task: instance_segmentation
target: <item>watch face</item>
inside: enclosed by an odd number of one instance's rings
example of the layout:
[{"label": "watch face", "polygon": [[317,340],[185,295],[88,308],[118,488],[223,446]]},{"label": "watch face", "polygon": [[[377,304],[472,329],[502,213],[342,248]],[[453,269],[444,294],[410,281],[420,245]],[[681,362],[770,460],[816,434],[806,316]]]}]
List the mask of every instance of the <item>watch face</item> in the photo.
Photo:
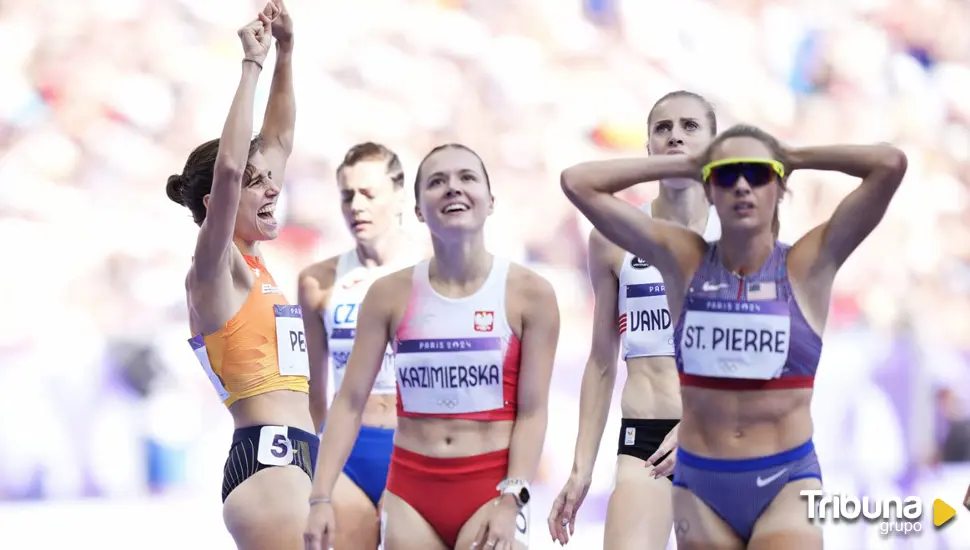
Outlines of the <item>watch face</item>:
[{"label": "watch face", "polygon": [[519,498],[523,506],[528,503],[530,499],[530,494],[529,489],[523,487],[519,493]]}]

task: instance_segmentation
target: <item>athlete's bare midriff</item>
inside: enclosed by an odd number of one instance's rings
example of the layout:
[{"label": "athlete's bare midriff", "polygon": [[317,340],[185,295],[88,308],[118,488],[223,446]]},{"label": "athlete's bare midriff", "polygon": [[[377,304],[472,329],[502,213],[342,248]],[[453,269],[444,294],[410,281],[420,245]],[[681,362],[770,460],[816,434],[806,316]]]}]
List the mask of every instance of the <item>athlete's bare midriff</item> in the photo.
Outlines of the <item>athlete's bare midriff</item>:
[{"label": "athlete's bare midriff", "polygon": [[623,418],[638,419],[677,419],[681,417],[681,402],[679,378],[673,357],[666,356],[633,357],[627,360],[627,377],[622,391],[621,408]]},{"label": "athlete's bare midriff", "polygon": [[393,429],[397,426],[396,395],[392,394],[373,394],[368,397],[362,416],[362,424],[366,426],[389,429]]},{"label": "athlete's bare midriff", "polygon": [[422,418],[399,418],[394,444],[406,450],[430,457],[445,458],[468,457],[508,449],[510,445],[514,421],[479,421],[456,419]]},{"label": "athlete's bare midriff", "polygon": [[313,423],[309,408],[309,393],[289,390],[277,390],[236,401],[229,407],[229,411],[233,418],[235,429],[260,425],[277,425],[294,427],[312,433],[314,432]]},{"label": "athlete's bare midriff", "polygon": [[682,390],[684,411],[679,431],[679,445],[689,452],[702,456],[715,458],[738,459],[773,455],[801,445],[812,437],[813,429],[810,413],[812,389],[726,391],[685,386]]}]

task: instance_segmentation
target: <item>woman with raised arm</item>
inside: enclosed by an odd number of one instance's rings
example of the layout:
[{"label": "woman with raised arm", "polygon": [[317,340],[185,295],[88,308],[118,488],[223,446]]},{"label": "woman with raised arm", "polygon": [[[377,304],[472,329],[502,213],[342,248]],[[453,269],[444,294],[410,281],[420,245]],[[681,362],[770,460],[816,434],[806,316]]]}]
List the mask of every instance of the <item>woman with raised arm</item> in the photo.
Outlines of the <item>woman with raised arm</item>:
[{"label": "woman with raised arm", "polygon": [[[673,469],[674,448],[681,407],[679,382],[674,358],[673,327],[661,276],[656,267],[610,242],[595,228],[589,237],[589,274],[595,297],[592,345],[582,382],[578,433],[571,476],[554,503],[547,522],[551,536],[565,545],[574,531],[576,515],[590,487],[594,463],[607,419],[616,377],[618,348],[627,364],[627,375],[621,399],[622,419],[618,442],[615,483],[608,503],[603,550],[639,550],[643,548],[663,548],[670,537],[672,521],[670,473]],[[702,153],[717,133],[714,107],[700,95],[682,90],[668,93],[655,104],[648,115],[648,153],[652,155],[681,155]],[[661,179],[659,198],[640,208],[649,216],[688,227],[710,241],[718,239],[721,225],[698,179]]]},{"label": "woman with raised arm", "polygon": [[[240,79],[221,137],[198,146],[189,156],[182,174],[170,176],[166,190],[170,199],[189,209],[200,228],[191,268],[185,281],[193,349],[215,389],[232,416],[235,429],[225,466],[222,489],[224,522],[240,550],[301,549],[302,533],[318,442],[309,411],[307,354],[300,308],[287,302],[263,261],[258,242],[276,239],[279,227],[273,213],[281,191],[286,163],[292,149],[295,114],[291,61],[293,46],[292,22],[284,5],[279,3],[269,3],[255,21],[238,31],[243,47]],[[277,38],[277,58],[261,135],[253,140],[254,94],[273,36]]]},{"label": "woman with raised arm", "polygon": [[[561,182],[566,195],[608,238],[657,266],[663,275],[675,327],[676,360],[681,379],[683,416],[679,428],[674,479],[674,528],[679,549],[769,549],[812,550],[822,548],[822,531],[806,521],[804,491],[821,489],[821,474],[812,442],[811,399],[833,281],[840,266],[880,222],[906,171],[906,155],[889,145],[786,148],[761,129],[737,125],[718,136],[703,154],[584,163],[565,170]],[[643,180],[699,176],[721,219],[722,238],[712,244],[686,228],[652,219],[612,194]],[[791,246],[778,242],[778,208],[791,172],[799,170],[833,170],[861,179],[860,185],[841,202],[829,220],[814,228]]]},{"label": "woman with raised arm", "polygon": [[341,388],[332,403],[325,426],[305,536],[307,550],[327,550],[334,537],[333,489],[357,436],[368,397],[383,363],[386,344],[394,342],[398,422],[382,514],[383,550],[445,550],[449,549],[520,550],[528,547],[530,484],[536,473],[545,437],[549,385],[559,330],[559,311],[555,294],[549,282],[528,269],[491,254],[484,245],[484,225],[494,206],[488,175],[478,155],[463,145],[450,144],[434,148],[419,165],[415,184],[416,216],[430,228],[434,257],[377,280],[368,291],[358,316],[356,337]]}]

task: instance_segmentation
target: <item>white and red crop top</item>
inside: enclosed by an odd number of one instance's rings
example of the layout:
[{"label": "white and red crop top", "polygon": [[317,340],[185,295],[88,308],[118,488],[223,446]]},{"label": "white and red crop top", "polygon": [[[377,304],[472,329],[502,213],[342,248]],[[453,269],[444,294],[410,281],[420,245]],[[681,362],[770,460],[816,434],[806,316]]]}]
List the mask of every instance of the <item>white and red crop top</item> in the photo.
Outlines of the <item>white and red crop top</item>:
[{"label": "white and red crop top", "polygon": [[429,260],[422,261],[414,267],[412,288],[406,311],[397,330],[394,344],[397,392],[397,413],[399,417],[428,417],[488,421],[514,420],[516,413],[518,375],[520,364],[520,341],[510,328],[506,315],[506,289],[510,261],[495,256],[491,270],[482,287],[473,294],[463,298],[447,298],[434,291],[429,281]]}]

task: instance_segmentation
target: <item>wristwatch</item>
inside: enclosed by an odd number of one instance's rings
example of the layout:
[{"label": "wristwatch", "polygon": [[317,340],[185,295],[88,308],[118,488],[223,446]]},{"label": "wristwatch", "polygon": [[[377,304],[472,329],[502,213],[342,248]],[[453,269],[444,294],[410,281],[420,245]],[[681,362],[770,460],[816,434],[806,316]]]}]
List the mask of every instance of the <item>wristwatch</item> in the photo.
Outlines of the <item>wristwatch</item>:
[{"label": "wristwatch", "polygon": [[513,495],[519,508],[526,506],[530,502],[531,496],[528,482],[522,479],[508,478],[499,483],[496,488],[502,495],[509,494]]}]

